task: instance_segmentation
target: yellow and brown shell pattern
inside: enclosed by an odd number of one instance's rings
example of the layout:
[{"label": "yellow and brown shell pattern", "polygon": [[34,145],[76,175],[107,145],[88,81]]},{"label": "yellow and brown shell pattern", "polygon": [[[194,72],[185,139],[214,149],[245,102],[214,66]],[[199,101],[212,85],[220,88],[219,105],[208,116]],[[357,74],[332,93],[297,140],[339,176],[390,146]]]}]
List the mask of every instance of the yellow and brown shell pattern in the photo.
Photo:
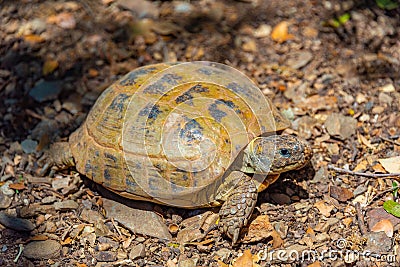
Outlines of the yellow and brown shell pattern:
[{"label": "yellow and brown shell pattern", "polygon": [[239,71],[222,64],[207,62],[191,62],[189,63],[165,63],[146,66],[133,70],[103,92],[90,112],[84,124],[70,136],[69,142],[77,170],[92,180],[121,195],[133,199],[146,200],[181,207],[197,207],[213,205],[216,196],[220,187],[224,182],[224,174],[240,152],[254,137],[282,130],[289,126],[289,122],[279,113],[254,83]]}]

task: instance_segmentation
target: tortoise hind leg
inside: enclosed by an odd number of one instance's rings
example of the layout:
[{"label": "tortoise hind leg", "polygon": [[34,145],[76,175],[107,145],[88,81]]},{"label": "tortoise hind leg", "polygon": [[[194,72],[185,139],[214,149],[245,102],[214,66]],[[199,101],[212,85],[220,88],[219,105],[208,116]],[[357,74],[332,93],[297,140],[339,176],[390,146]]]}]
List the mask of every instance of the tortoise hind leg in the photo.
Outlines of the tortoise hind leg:
[{"label": "tortoise hind leg", "polygon": [[55,169],[56,170],[65,169],[69,167],[75,166],[74,158],[73,158],[69,143],[67,142],[59,142],[52,144],[50,148],[46,153],[45,159],[47,162],[43,167],[41,174],[44,175],[48,170],[50,166],[52,169],[50,176],[52,176],[52,175]]},{"label": "tortoise hind leg", "polygon": [[52,162],[53,166],[55,166],[59,169],[64,169],[70,167],[75,166],[74,158],[73,158],[69,143],[67,142],[58,142],[51,145],[50,150],[50,159]]},{"label": "tortoise hind leg", "polygon": [[219,225],[222,229],[225,234],[232,239],[232,244],[236,243],[239,237],[240,231],[243,226],[246,226],[256,204],[257,198],[257,188],[252,178],[244,174],[243,175],[239,182],[235,187],[222,206],[219,213],[220,217],[220,221]]}]

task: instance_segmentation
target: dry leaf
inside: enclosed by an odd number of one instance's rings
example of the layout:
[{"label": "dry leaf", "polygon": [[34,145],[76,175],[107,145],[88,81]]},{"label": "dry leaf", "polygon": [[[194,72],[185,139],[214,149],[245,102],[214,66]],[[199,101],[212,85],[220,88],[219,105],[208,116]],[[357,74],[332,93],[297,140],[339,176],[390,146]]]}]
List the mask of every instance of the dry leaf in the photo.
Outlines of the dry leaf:
[{"label": "dry leaf", "polygon": [[372,168],[375,172],[380,173],[386,173],[386,171],[380,163],[377,163],[373,165]]},{"label": "dry leaf", "polygon": [[55,24],[64,29],[74,29],[76,25],[76,21],[73,15],[74,14],[72,14],[68,12],[62,12],[62,13],[48,17],[47,22],[53,24]]},{"label": "dry leaf", "polygon": [[229,266],[220,260],[217,261],[218,267],[229,267]]},{"label": "dry leaf", "polygon": [[5,168],[5,173],[7,174],[11,174],[14,178],[15,176],[15,174],[14,167],[10,165],[7,165]]},{"label": "dry leaf", "polygon": [[273,239],[272,244],[272,248],[274,249],[278,248],[282,246],[284,242],[279,234],[275,230],[270,233],[272,234],[270,234]]},{"label": "dry leaf", "polygon": [[30,34],[28,35],[23,36],[24,41],[25,41],[31,44],[41,43],[42,42],[46,40],[42,37],[38,35],[32,34]]},{"label": "dry leaf", "polygon": [[16,155],[13,160],[14,164],[15,165],[19,165],[19,164],[21,161],[22,157],[20,155]]},{"label": "dry leaf", "polygon": [[368,226],[370,230],[376,224],[380,221],[384,219],[387,219],[391,221],[392,225],[394,225],[394,227],[397,227],[400,223],[400,218],[398,218],[387,212],[383,207],[379,207],[368,211],[366,215],[367,215],[368,221]]},{"label": "dry leaf", "polygon": [[54,60],[47,60],[46,62],[45,60],[42,71],[43,75],[47,75],[51,73],[56,69],[57,69],[59,65],[58,61]]},{"label": "dry leaf", "polygon": [[344,202],[354,197],[354,193],[349,190],[345,188],[337,186],[330,186],[330,196],[335,199],[339,201]]},{"label": "dry leaf", "polygon": [[306,109],[310,109],[314,111],[320,110],[323,109],[327,110],[331,109],[336,106],[337,106],[337,97],[335,96],[326,96],[314,95],[307,98],[303,101],[299,103],[299,107]]},{"label": "dry leaf", "polygon": [[45,235],[36,235],[32,237],[31,236],[30,241],[44,241],[48,239],[49,239],[49,237]]},{"label": "dry leaf", "polygon": [[385,170],[390,173],[400,173],[400,156],[396,156],[398,157],[394,157],[383,159],[378,159],[378,160]]},{"label": "dry leaf", "polygon": [[271,234],[274,230],[273,226],[271,224],[267,215],[261,215],[251,222],[248,228],[246,235],[242,240],[243,243],[255,242],[263,240],[271,236]]},{"label": "dry leaf", "polygon": [[294,37],[293,35],[288,33],[288,22],[284,21],[283,21],[279,23],[272,29],[271,36],[272,40],[273,40],[279,43],[285,42],[285,41],[293,39]]},{"label": "dry leaf", "polygon": [[89,76],[92,77],[96,77],[100,74],[99,73],[96,69],[90,68],[88,72]]},{"label": "dry leaf", "polygon": [[233,265],[233,267],[253,267],[253,260],[252,255],[249,249],[244,251],[243,255],[236,259],[236,260]]},{"label": "dry leaf", "polygon": [[165,22],[157,22],[152,25],[152,30],[157,33],[161,35],[168,35],[173,34],[177,34],[182,31],[181,30],[180,26],[171,22],[163,21]]},{"label": "dry leaf", "polygon": [[10,190],[11,189],[18,190],[22,190],[26,188],[23,182],[19,182],[21,183],[14,183],[9,185]]},{"label": "dry leaf", "polygon": [[390,220],[386,219],[383,219],[374,225],[371,229],[371,231],[376,232],[384,231],[387,236],[389,237],[393,237],[394,228],[393,225]]},{"label": "dry leaf", "polygon": [[357,133],[357,134],[359,142],[367,146],[367,147],[371,149],[375,149],[375,147],[365,138],[367,137],[365,137],[358,132]]},{"label": "dry leaf", "polygon": [[192,242],[196,240],[201,238],[203,235],[199,229],[189,228],[185,228],[178,232],[177,238],[177,242],[180,244],[184,244],[190,242]]},{"label": "dry leaf", "polygon": [[368,165],[367,159],[366,161],[365,159],[363,160],[357,164],[357,166],[355,167],[353,171],[355,172],[364,171],[367,169]]},{"label": "dry leaf", "polygon": [[326,205],[324,200],[322,200],[320,201],[315,203],[314,205],[320,212],[320,213],[326,217],[328,217],[330,216],[330,212],[333,210],[334,206],[332,205]]},{"label": "dry leaf", "polygon": [[73,240],[72,239],[71,237],[67,237],[65,240],[60,242],[61,245],[66,245],[71,244]]},{"label": "dry leaf", "polygon": [[86,267],[88,266],[84,263],[80,263],[76,262],[76,267]]},{"label": "dry leaf", "polygon": [[255,52],[253,53],[257,52],[257,45],[255,41],[254,40],[250,40],[246,42],[242,45],[242,49],[247,52]]},{"label": "dry leaf", "polygon": [[310,227],[308,227],[306,231],[307,234],[315,234],[314,230]]},{"label": "dry leaf", "polygon": [[343,223],[347,228],[351,226],[349,225],[353,222],[353,218],[346,218],[342,220]]},{"label": "dry leaf", "polygon": [[391,84],[387,84],[379,88],[380,91],[389,93],[394,92],[395,92],[395,89],[394,85],[390,83]]},{"label": "dry leaf", "polygon": [[320,267],[321,265],[322,264],[318,261],[315,261],[317,262],[313,262],[312,264],[307,265],[307,267]]}]

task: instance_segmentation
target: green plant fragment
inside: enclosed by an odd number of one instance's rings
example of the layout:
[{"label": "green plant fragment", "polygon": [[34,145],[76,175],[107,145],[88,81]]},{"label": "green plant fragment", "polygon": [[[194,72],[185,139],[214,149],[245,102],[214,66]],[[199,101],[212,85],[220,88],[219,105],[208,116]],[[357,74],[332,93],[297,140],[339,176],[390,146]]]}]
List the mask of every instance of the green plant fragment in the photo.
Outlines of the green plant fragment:
[{"label": "green plant fragment", "polygon": [[383,207],[387,212],[397,217],[400,217],[400,204],[392,200],[388,200],[384,202]]},{"label": "green plant fragment", "polygon": [[383,9],[390,10],[397,8],[399,5],[400,4],[396,1],[388,0],[376,0],[376,4],[377,4],[379,8]]}]

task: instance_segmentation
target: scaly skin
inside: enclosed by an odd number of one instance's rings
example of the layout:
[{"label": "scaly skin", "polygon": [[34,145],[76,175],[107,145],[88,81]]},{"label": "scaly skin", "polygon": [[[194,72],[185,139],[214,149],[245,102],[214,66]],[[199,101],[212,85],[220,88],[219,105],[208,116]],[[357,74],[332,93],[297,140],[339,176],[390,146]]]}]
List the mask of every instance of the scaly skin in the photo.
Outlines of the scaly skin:
[{"label": "scaly skin", "polygon": [[249,217],[251,216],[257,200],[257,188],[252,178],[244,174],[242,180],[238,183],[236,187],[232,193],[224,203],[221,208],[219,213],[220,215],[220,219],[219,226],[226,235],[232,239],[232,244],[235,244],[239,238],[240,230],[243,226],[247,225]]}]

